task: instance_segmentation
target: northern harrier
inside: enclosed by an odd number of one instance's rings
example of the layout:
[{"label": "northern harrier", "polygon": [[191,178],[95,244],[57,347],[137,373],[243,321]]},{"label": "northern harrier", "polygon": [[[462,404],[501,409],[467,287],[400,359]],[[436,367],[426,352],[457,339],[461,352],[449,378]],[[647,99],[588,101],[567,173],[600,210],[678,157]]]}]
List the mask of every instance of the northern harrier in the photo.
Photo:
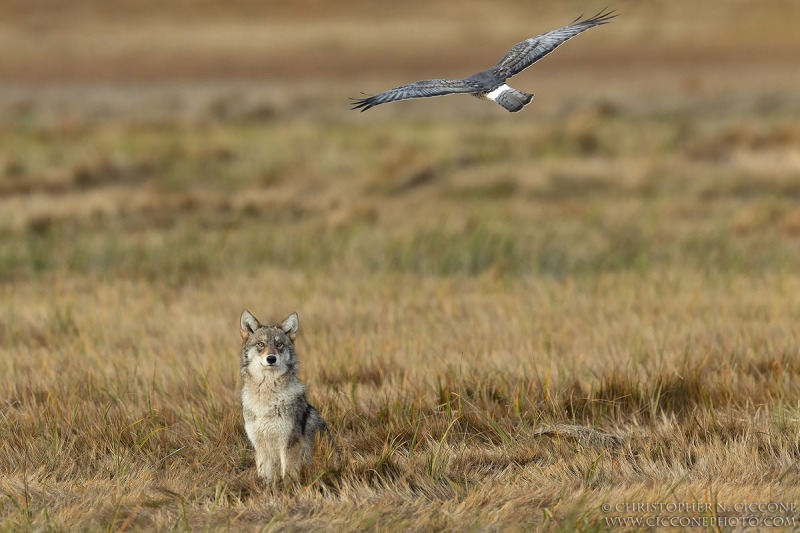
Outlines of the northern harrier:
[{"label": "northern harrier", "polygon": [[518,112],[531,101],[534,95],[517,90],[505,84],[507,79],[519,73],[551,52],[560,45],[575,36],[593,27],[608,23],[616,16],[613,11],[604,11],[589,19],[583,20],[579,17],[570,25],[528,39],[517,44],[495,65],[487,70],[475,74],[467,78],[458,80],[444,79],[425,80],[394,88],[376,95],[361,99],[354,99],[353,109],[364,111],[380,104],[406,99],[430,97],[452,94],[465,93],[481,98],[492,100],[511,112]]}]

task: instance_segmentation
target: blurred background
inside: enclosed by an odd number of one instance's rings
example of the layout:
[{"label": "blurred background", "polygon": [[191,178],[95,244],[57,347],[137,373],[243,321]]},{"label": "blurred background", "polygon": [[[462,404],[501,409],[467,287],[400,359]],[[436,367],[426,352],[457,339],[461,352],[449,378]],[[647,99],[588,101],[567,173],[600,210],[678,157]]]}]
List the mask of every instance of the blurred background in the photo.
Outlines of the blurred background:
[{"label": "blurred background", "polygon": [[361,113],[349,111],[348,98],[431,77],[463,77],[493,64],[516,42],[601,10],[607,4],[582,1],[536,2],[370,2],[211,0],[80,2],[4,0],[0,32],[0,236],[0,277],[5,283],[42,274],[137,275],[181,282],[196,276],[268,266],[334,272],[441,274],[543,274],[559,276],[620,270],[684,267],[735,273],[793,269],[800,253],[800,34],[796,29],[800,6],[796,0],[616,1],[619,19],[581,35],[513,80],[513,87],[537,94],[531,106],[518,115],[466,96],[400,102]]},{"label": "blurred background", "polygon": [[[395,530],[527,530],[536,525],[572,530],[598,529],[601,504],[623,502],[765,502],[797,499],[800,289],[800,0],[407,1],[253,0],[0,0],[0,435],[0,495],[0,528],[79,529],[180,529],[212,525],[363,530],[390,523]],[[321,476],[295,495],[260,494],[237,394],[240,315],[245,306],[266,323],[299,311],[302,379],[340,446],[321,445],[314,463]],[[537,96],[517,114],[465,95],[393,103],[361,113],[349,110],[350,98],[426,78],[465,77],[493,65],[513,44],[607,8],[619,10],[618,19],[580,35],[511,81],[514,87]],[[625,436],[625,445],[602,450],[541,432],[565,422]]]}]

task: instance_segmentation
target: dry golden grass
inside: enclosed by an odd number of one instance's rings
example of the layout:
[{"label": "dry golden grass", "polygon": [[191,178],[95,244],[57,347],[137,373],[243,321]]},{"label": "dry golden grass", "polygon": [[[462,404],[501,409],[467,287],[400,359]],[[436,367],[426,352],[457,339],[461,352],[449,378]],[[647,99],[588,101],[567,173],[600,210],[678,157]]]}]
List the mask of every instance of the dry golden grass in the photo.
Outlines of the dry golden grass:
[{"label": "dry golden grass", "polygon": [[[602,528],[600,503],[633,501],[704,502],[796,501],[798,494],[798,392],[796,276],[734,277],[721,280],[676,268],[667,273],[605,275],[584,281],[526,278],[458,277],[379,276],[362,281],[278,270],[210,278],[178,287],[143,281],[54,278],[44,284],[4,289],[4,389],[2,462],[5,525],[104,528],[133,527],[264,526],[394,529],[492,527],[516,529],[551,523],[565,527]],[[310,394],[333,429],[314,457],[317,477],[300,487],[271,492],[258,487],[237,399],[236,315],[242,305],[276,311],[298,304],[305,333],[299,346]],[[620,437],[618,443],[596,443],[537,433],[543,425],[582,424]]]},{"label": "dry golden grass", "polygon": [[[614,31],[579,39],[517,86],[537,90],[533,106],[514,116],[467,97],[397,104],[358,114],[346,111],[346,96],[429,75],[447,75],[496,58],[493,50],[468,48],[474,34],[500,49],[529,28],[524,4],[512,2],[492,21],[480,5],[468,13],[458,3],[337,7],[327,2],[302,2],[299,8],[236,0],[236,13],[251,13],[245,23],[211,1],[174,3],[164,11],[148,1],[118,3],[134,23],[110,33],[104,24],[122,20],[102,4],[64,11],[55,3],[40,11],[14,2],[0,26],[0,43],[19,42],[19,34],[49,27],[53,31],[0,59],[0,73],[15,82],[82,80],[87,85],[6,86],[0,96],[0,530],[197,530],[606,530],[608,517],[715,517],[714,512],[606,512],[602,506],[639,502],[717,504],[720,517],[791,518],[800,525],[799,511],[737,511],[733,505],[800,500],[800,203],[800,110],[796,103],[794,2],[741,2],[724,13],[712,2],[627,2]],[[238,316],[245,306],[264,319],[299,311],[301,376],[331,430],[315,450],[313,474],[302,483],[266,490],[257,480],[238,400]],[[569,2],[542,11],[536,30],[568,20],[587,7]],[[166,80],[176,85],[95,86],[96,80]],[[388,62],[378,56],[381,41],[410,44]],[[257,68],[275,74],[262,85],[245,82]],[[192,84],[187,80],[237,75],[235,82]],[[322,66],[314,80],[301,79],[308,66]],[[286,58],[306,51],[301,67]],[[420,53],[441,45],[443,57]]]},{"label": "dry golden grass", "polygon": [[[140,528],[261,526],[394,529],[494,527],[511,530],[551,524],[562,527],[603,528],[602,502],[721,502],[796,501],[798,494],[798,362],[796,293],[800,284],[795,276],[731,277],[721,280],[676,268],[667,273],[605,275],[580,281],[529,278],[382,276],[361,280],[278,270],[214,277],[178,288],[142,281],[48,278],[48,299],[38,284],[4,288],[2,298],[14,312],[3,322],[3,441],[1,449],[5,527]],[[258,486],[237,400],[236,316],[242,306],[276,311],[299,303],[305,332],[299,345],[310,395],[332,427],[314,457],[316,477],[305,485],[271,492]],[[594,443],[563,435],[538,435],[543,426],[581,424],[617,436],[619,441]]]}]

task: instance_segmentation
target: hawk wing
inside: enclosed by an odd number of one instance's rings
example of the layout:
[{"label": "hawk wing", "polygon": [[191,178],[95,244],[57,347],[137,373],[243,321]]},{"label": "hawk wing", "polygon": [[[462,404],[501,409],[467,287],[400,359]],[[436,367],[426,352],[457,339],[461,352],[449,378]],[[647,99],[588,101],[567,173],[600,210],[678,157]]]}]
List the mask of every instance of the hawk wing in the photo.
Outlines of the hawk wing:
[{"label": "hawk wing", "polygon": [[450,94],[465,93],[472,93],[480,90],[463,80],[433,79],[435,80],[424,80],[394,88],[376,95],[361,99],[351,99],[354,100],[352,109],[360,109],[362,112],[375,106],[386,103],[406,99],[432,97]]},{"label": "hawk wing", "polygon": [[575,36],[587,30],[596,26],[609,23],[616,16],[613,11],[602,11],[593,17],[582,21],[578,18],[570,25],[531,38],[514,45],[511,49],[494,67],[498,73],[507,78],[517,74],[548,54],[560,45]]}]

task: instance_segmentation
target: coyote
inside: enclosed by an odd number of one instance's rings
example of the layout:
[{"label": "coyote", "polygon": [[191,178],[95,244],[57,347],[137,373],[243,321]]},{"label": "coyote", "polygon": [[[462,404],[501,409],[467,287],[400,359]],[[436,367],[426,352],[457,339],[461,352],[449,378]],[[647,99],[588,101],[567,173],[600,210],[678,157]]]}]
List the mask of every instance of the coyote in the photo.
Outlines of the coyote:
[{"label": "coyote", "polygon": [[317,410],[306,401],[304,385],[298,380],[298,363],[294,345],[299,325],[297,313],[292,313],[282,322],[275,325],[262,324],[249,311],[244,310],[240,320],[243,343],[241,352],[242,400],[244,423],[247,434],[254,448],[258,475],[268,483],[287,476],[298,477],[305,466],[310,463],[315,434],[326,430],[326,425]]}]

